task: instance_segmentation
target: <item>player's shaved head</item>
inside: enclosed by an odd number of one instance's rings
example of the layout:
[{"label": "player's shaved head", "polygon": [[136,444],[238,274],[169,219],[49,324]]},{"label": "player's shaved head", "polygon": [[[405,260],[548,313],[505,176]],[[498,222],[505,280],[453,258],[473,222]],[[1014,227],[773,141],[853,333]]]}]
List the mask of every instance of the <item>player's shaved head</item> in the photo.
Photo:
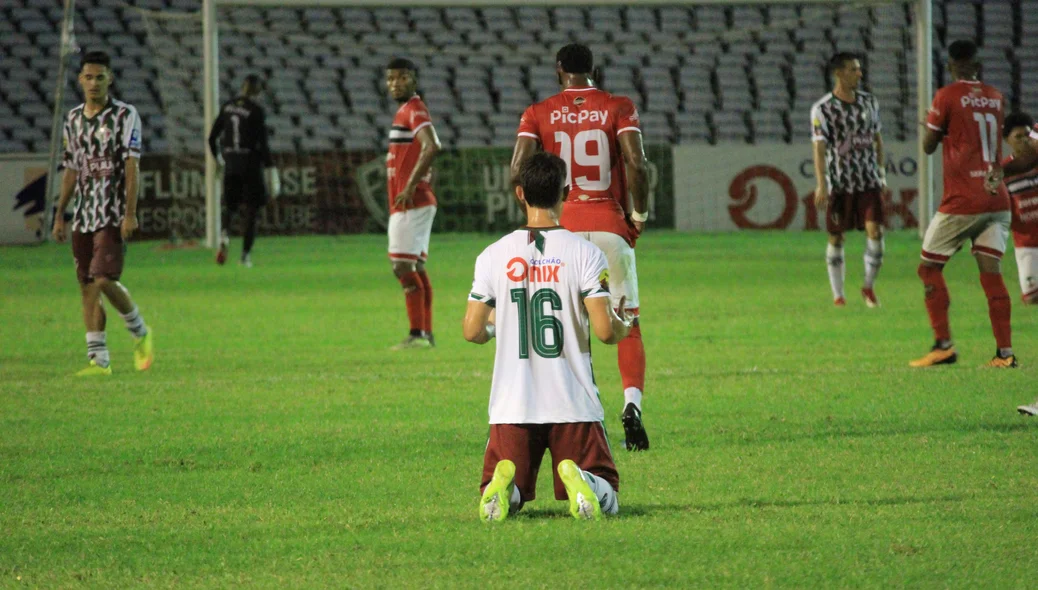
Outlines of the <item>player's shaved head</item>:
[{"label": "player's shaved head", "polygon": [[81,67],[80,72],[86,65],[91,64],[101,66],[109,70],[111,69],[111,58],[106,52],[100,51],[89,51],[82,56],[81,63]]},{"label": "player's shaved head", "polygon": [[529,206],[541,209],[553,209],[563,198],[563,192],[567,175],[566,164],[562,159],[548,152],[541,151],[530,156],[521,166],[519,172],[519,183],[523,192],[523,197]]},{"label": "player's shaved head", "polygon": [[557,52],[556,60],[563,73],[574,74],[585,74],[590,75],[594,69],[593,56],[591,49],[587,46],[582,44],[574,43],[563,47]]}]

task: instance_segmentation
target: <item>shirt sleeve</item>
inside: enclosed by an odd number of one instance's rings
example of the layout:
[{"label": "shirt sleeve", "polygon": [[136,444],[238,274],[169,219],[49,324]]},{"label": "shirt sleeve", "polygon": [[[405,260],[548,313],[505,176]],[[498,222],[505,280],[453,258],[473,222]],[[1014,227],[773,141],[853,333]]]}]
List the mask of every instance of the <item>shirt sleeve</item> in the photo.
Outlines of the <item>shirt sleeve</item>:
[{"label": "shirt sleeve", "polygon": [[820,103],[813,106],[810,114],[811,118],[812,142],[821,142],[828,143],[830,131],[828,123],[822,111]]},{"label": "shirt sleeve", "polygon": [[1029,138],[1033,140],[1038,140],[1038,124],[1037,124],[1030,130],[1029,134]]},{"label": "shirt sleeve", "polygon": [[517,135],[521,137],[530,137],[540,142],[540,136],[538,123],[533,105],[530,105],[524,112],[521,118],[518,130]]},{"label": "shirt sleeve", "polygon": [[418,131],[425,127],[433,125],[427,106],[421,101],[417,101],[410,110],[409,117],[409,125],[412,132],[417,135]]},{"label": "shirt sleeve", "polygon": [[581,276],[580,294],[583,299],[609,296],[609,275],[607,262],[605,254],[596,246],[590,243],[586,259],[586,263]]},{"label": "shirt sleeve", "polygon": [[493,283],[490,257],[486,250],[476,260],[473,284],[468,299],[470,301],[475,301],[483,303],[492,308],[496,306],[496,296]]},{"label": "shirt sleeve", "polygon": [[945,97],[946,93],[942,91],[938,91],[928,112],[926,123],[927,127],[935,131],[946,131],[949,118],[949,112],[946,104]]},{"label": "shirt sleeve", "polygon": [[78,170],[78,166],[75,161],[75,156],[72,147],[72,141],[71,116],[65,118],[63,129],[63,148],[62,165],[65,169],[74,170]]},{"label": "shirt sleeve", "polygon": [[624,97],[619,99],[619,102],[616,115],[617,135],[630,131],[641,132],[638,111],[634,104],[629,98]]},{"label": "shirt sleeve", "polygon": [[129,106],[127,116],[128,120],[124,132],[123,140],[124,154],[123,159],[132,158],[140,158],[141,154],[141,132],[142,124],[137,110]]}]

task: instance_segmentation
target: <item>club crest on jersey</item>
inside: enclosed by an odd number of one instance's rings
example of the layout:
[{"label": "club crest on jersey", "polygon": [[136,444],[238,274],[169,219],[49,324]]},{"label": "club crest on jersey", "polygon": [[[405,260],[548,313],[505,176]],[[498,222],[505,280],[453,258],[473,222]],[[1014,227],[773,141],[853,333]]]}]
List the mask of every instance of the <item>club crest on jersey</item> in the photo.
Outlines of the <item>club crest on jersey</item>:
[{"label": "club crest on jersey", "polygon": [[520,257],[514,257],[506,264],[506,277],[513,282],[521,282],[528,279],[532,282],[559,282],[559,274],[562,264],[560,259],[552,258],[527,261]]},{"label": "club crest on jersey", "polygon": [[586,101],[585,97],[579,96],[581,97],[576,97],[573,101],[574,106],[579,106],[585,103]]},{"label": "club crest on jersey", "polygon": [[111,137],[111,132],[109,128],[103,126],[98,128],[96,132],[94,133],[94,137],[100,142],[104,143],[108,141]]},{"label": "club crest on jersey", "polygon": [[550,115],[550,124],[560,123],[578,124],[586,122],[603,124],[606,124],[609,114],[607,110],[581,110],[577,112],[568,112],[568,107],[562,107],[561,109],[552,111]]}]

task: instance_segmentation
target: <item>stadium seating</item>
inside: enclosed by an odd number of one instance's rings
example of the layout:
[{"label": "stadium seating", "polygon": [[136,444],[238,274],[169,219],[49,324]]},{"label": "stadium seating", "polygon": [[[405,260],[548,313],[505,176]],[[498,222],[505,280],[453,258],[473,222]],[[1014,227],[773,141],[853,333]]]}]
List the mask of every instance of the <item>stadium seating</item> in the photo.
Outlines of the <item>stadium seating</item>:
[{"label": "stadium seating", "polygon": [[[805,141],[809,134],[808,109],[830,86],[824,71],[825,59],[838,49],[863,52],[867,86],[880,98],[886,135],[898,140],[913,132],[916,118],[912,11],[904,4],[867,7],[752,5],[545,7],[337,7],[221,9],[220,64],[225,74],[221,92],[227,98],[245,73],[264,72],[270,76],[269,119],[275,150],[382,149],[391,108],[382,83],[384,65],[392,55],[409,56],[421,67],[421,89],[435,117],[439,134],[448,146],[512,145],[519,116],[526,105],[558,92],[553,53],[565,42],[589,41],[604,72],[604,88],[630,97],[639,105],[647,143]],[[137,106],[145,122],[146,151],[197,150],[201,111],[197,72],[202,60],[200,42],[167,45],[150,36],[139,11],[108,0],[82,0],[76,5],[76,39],[82,48],[104,48],[113,55],[117,95]],[[47,151],[62,10],[53,0],[11,0],[0,6],[0,152]],[[1038,3],[935,1],[935,54],[956,37],[981,39],[985,79],[1004,90],[1014,106],[1038,113],[1038,94],[1021,92],[1038,84],[1038,71],[1024,66],[1038,58]],[[140,8],[178,12],[198,10],[199,0],[145,0],[133,3]],[[79,100],[72,74],[66,106]],[[935,86],[947,81],[939,63],[933,73]],[[158,50],[171,68],[155,63]]]}]

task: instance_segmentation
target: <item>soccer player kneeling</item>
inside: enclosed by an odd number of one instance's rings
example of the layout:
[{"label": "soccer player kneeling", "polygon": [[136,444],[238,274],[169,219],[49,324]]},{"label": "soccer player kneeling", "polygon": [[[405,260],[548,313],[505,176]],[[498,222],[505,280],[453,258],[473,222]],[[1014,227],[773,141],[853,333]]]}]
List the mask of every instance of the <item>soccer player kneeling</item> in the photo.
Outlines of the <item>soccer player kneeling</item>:
[{"label": "soccer player kneeling", "polygon": [[479,510],[482,521],[499,521],[535,497],[536,478],[545,449],[552,453],[555,499],[568,500],[570,512],[576,519],[595,519],[618,512],[619,476],[613,461],[603,425],[604,413],[592,370],[590,348],[591,329],[604,344],[616,344],[630,332],[631,323],[622,301],[616,313],[610,303],[606,255],[597,246],[559,226],[567,170],[562,158],[541,151],[529,157],[521,167],[516,195],[526,209],[528,225],[511,233],[486,248],[478,258],[463,328],[466,340],[480,345],[498,337],[489,408],[490,435],[485,454]]}]

